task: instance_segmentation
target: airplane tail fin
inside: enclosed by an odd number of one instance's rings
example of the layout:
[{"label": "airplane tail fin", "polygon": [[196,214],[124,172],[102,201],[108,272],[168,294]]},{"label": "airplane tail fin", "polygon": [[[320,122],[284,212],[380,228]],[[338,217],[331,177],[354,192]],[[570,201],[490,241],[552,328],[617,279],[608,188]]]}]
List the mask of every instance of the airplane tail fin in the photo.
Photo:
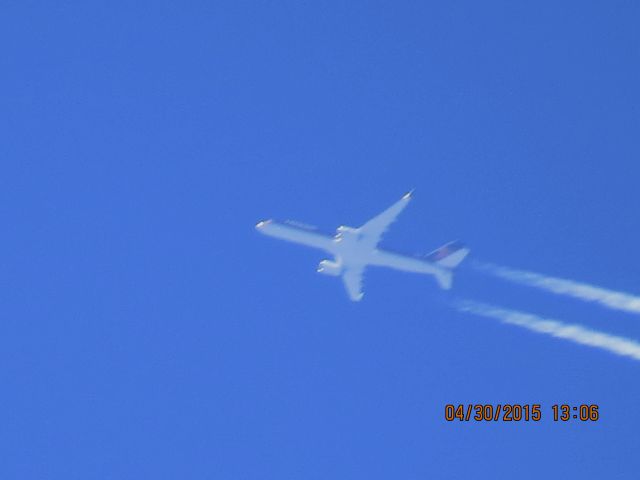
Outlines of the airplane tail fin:
[{"label": "airplane tail fin", "polygon": [[454,241],[446,244],[432,252],[426,255],[426,259],[443,268],[435,274],[436,280],[441,288],[446,290],[451,289],[453,277],[453,269],[461,263],[471,250],[459,241]]},{"label": "airplane tail fin", "polygon": [[440,247],[434,251],[426,255],[426,259],[438,265],[447,269],[453,269],[459,265],[471,250],[459,241],[452,241]]}]

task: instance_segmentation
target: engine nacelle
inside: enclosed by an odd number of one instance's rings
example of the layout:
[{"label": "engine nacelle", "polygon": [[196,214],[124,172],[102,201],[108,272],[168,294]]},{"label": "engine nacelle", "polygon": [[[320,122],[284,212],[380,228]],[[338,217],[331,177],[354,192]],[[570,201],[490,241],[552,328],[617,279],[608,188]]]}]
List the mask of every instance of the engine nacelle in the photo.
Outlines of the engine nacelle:
[{"label": "engine nacelle", "polygon": [[325,275],[336,276],[340,275],[342,271],[342,266],[337,262],[332,261],[328,260],[323,260],[318,264],[317,272]]},{"label": "engine nacelle", "polygon": [[340,242],[346,238],[357,238],[359,234],[359,229],[351,227],[345,226],[339,226],[337,229],[337,233],[334,238]]}]

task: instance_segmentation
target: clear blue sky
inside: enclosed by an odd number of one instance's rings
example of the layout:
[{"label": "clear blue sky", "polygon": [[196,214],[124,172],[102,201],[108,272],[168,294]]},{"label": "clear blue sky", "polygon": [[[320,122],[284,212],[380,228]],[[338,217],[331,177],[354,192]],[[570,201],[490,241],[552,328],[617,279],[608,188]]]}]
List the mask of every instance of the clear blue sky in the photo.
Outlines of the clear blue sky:
[{"label": "clear blue sky", "polygon": [[[339,281],[314,273],[322,253],[259,236],[252,226],[268,217],[300,220],[330,231],[340,224],[358,225],[415,187],[415,199],[383,241],[383,246],[408,253],[425,252],[456,237],[471,245],[473,258],[575,279],[630,292],[640,292],[639,165],[640,6],[633,1],[554,2],[249,2],[9,2],[0,15],[1,63],[0,234],[0,477],[8,479],[206,478],[215,479],[638,478],[639,362],[453,311],[446,304],[453,297],[472,298],[640,339],[640,318],[512,285],[461,267],[452,294],[439,291],[431,278],[380,270],[367,272],[365,300],[350,304]],[[545,417],[541,423],[445,423],[445,403],[543,403]],[[601,419],[597,424],[553,423],[549,406],[563,402],[600,404]]]}]

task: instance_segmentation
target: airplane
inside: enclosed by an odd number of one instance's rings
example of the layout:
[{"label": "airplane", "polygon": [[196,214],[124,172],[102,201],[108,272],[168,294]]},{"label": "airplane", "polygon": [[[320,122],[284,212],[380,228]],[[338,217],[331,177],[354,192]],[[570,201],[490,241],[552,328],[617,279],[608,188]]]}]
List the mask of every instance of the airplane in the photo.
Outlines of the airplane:
[{"label": "airplane", "polygon": [[317,272],[325,275],[341,276],[350,299],[358,302],[363,298],[362,281],[364,271],[367,266],[386,267],[408,272],[432,274],[442,289],[450,289],[452,284],[452,271],[466,257],[470,250],[458,241],[450,242],[428,254],[421,259],[402,255],[376,248],[383,234],[411,200],[413,191],[410,191],[393,205],[358,228],[339,226],[336,235],[332,237],[324,235],[301,228],[303,224],[285,224],[267,220],[256,223],[256,229],[262,234],[288,241],[320,249],[333,256],[333,260],[326,259],[319,262]]}]

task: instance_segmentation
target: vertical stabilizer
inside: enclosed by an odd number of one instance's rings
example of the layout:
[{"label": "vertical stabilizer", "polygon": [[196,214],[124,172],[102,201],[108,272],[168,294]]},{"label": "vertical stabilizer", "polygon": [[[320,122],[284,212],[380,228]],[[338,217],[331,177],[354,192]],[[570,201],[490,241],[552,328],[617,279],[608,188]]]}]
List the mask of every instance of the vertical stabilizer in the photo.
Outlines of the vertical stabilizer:
[{"label": "vertical stabilizer", "polygon": [[427,260],[431,261],[445,268],[452,269],[458,266],[468,254],[470,250],[465,245],[458,241],[454,241],[449,243],[448,243],[430,253],[426,256]]}]

